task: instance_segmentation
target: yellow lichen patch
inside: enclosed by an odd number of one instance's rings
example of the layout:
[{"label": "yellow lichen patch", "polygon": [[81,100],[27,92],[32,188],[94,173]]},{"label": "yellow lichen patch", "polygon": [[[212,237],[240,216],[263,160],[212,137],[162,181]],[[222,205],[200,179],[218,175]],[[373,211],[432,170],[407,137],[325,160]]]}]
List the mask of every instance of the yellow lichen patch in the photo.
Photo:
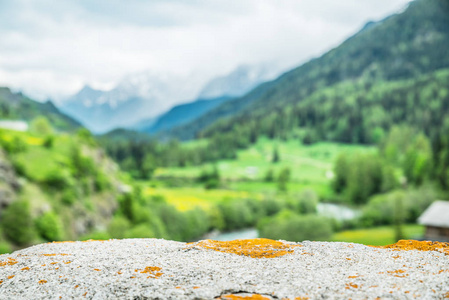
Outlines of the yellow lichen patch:
[{"label": "yellow lichen patch", "polygon": [[229,295],[224,295],[219,298],[219,299],[226,300],[268,300],[270,299],[266,297],[259,294],[255,294],[248,296],[242,296],[231,294],[227,294]]},{"label": "yellow lichen patch", "polygon": [[[164,274],[161,272],[161,268],[156,266],[146,266],[148,267],[144,267],[146,268],[139,273],[147,274],[151,274],[146,278],[158,278]],[[138,272],[139,270],[137,269],[134,271]]]},{"label": "yellow lichen patch", "polygon": [[117,274],[121,275],[123,273],[120,271],[118,271]]},{"label": "yellow lichen patch", "polygon": [[243,256],[248,256],[254,258],[272,258],[294,253],[294,247],[298,247],[301,245],[292,245],[281,242],[268,239],[259,238],[257,239],[247,239],[228,241],[221,241],[205,240],[198,242],[188,244],[189,248],[198,247],[226,253],[231,253]]},{"label": "yellow lichen patch", "polygon": [[77,285],[74,287],[75,289],[79,287],[79,285]]},{"label": "yellow lichen patch", "polygon": [[437,251],[442,252],[449,255],[449,243],[439,242],[424,241],[406,240],[399,240],[397,243],[385,246],[378,246],[378,248],[390,249],[397,250],[410,250],[431,251]]},{"label": "yellow lichen patch", "polygon": [[39,280],[38,283],[41,284],[47,283],[47,280]]},{"label": "yellow lichen patch", "polygon": [[97,271],[101,271],[102,270],[96,268],[93,270]]},{"label": "yellow lichen patch", "polygon": [[354,275],[356,276],[348,276],[348,278],[352,279],[360,277],[359,275]]},{"label": "yellow lichen patch", "polygon": [[197,286],[194,286],[193,289],[199,289],[201,287]]},{"label": "yellow lichen patch", "polygon": [[15,277],[15,275],[11,275],[6,278],[11,279]]},{"label": "yellow lichen patch", "polygon": [[62,256],[68,256],[69,254],[62,253],[60,254],[42,254],[42,256],[45,256],[50,257],[59,255]]},{"label": "yellow lichen patch", "polygon": [[449,299],[449,292],[448,292],[446,293],[445,293],[443,297],[447,299],[448,297]]},{"label": "yellow lichen patch", "polygon": [[0,266],[4,266],[9,265],[11,266],[17,264],[18,262],[17,260],[10,257],[6,259],[8,260],[6,261],[0,261]]},{"label": "yellow lichen patch", "polygon": [[25,267],[21,269],[22,271],[29,270],[31,269],[29,267]]},{"label": "yellow lichen patch", "polygon": [[4,283],[2,282],[4,281],[0,280],[0,284]]}]

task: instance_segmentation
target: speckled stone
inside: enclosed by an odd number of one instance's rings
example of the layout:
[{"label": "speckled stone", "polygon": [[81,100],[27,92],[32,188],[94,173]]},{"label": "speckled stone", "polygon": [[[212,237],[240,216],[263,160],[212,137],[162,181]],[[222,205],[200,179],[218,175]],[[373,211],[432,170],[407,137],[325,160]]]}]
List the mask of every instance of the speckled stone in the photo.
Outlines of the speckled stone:
[{"label": "speckled stone", "polygon": [[227,299],[227,295],[234,294],[234,299],[244,299],[257,293],[257,299],[294,299],[298,297],[313,299],[442,299],[449,296],[449,255],[441,251],[396,250],[376,248],[357,244],[314,242],[292,243],[284,242],[291,250],[278,257],[262,258],[246,256],[207,249],[200,244],[191,244],[155,239],[127,239],[120,240],[54,243],[38,245],[9,254],[0,255],[0,299],[199,299]]}]

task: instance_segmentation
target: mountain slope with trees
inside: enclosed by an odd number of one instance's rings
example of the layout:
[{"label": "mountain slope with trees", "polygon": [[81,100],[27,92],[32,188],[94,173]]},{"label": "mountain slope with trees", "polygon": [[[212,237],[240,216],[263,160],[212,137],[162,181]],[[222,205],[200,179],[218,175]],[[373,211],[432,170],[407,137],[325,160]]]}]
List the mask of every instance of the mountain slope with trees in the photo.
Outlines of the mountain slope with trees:
[{"label": "mountain slope with trees", "polygon": [[[170,134],[182,139],[186,139],[201,135],[209,137],[219,130],[224,130],[240,120],[244,120],[248,126],[256,118],[261,118],[273,111],[283,109],[287,106],[299,103],[318,91],[329,88],[343,82],[351,83],[362,79],[369,84],[417,78],[421,75],[431,73],[437,70],[449,67],[449,56],[447,52],[449,45],[449,2],[442,0],[416,0],[401,14],[394,15],[379,22],[371,24],[338,47],[330,51],[321,57],[313,60],[283,75],[274,81],[262,85],[244,96],[225,103],[194,121],[182,127],[174,129]],[[221,126],[208,127],[215,123]]]},{"label": "mountain slope with trees", "polygon": [[30,99],[20,93],[13,93],[9,88],[1,87],[0,90],[0,118],[8,120],[22,120],[28,122],[28,123],[39,116],[44,117],[50,121],[57,130],[68,131],[73,131],[81,127],[80,123],[72,118],[60,112],[58,108],[50,101],[43,103],[37,102]]}]

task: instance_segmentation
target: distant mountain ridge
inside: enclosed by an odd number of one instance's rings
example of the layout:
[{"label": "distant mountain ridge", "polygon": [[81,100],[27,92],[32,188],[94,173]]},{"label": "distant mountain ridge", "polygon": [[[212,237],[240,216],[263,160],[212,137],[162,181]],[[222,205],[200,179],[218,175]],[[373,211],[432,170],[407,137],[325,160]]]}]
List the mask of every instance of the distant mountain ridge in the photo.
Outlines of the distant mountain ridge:
[{"label": "distant mountain ridge", "polygon": [[148,118],[154,118],[171,107],[175,103],[196,97],[203,81],[195,76],[187,78],[179,76],[149,72],[142,72],[126,76],[114,89],[107,91],[102,91],[96,90],[88,86],[83,87],[79,92],[66,100],[60,106],[63,111],[77,118],[87,127],[96,133],[100,133],[121,127],[133,127],[134,124]]},{"label": "distant mountain ridge", "polygon": [[200,99],[193,102],[184,104],[178,105],[174,107],[169,111],[158,118],[154,123],[149,126],[141,128],[139,131],[151,134],[166,130],[169,130],[174,127],[182,125],[191,121],[195,119],[210,110],[231,99],[232,98],[228,96],[224,96],[213,99]]},{"label": "distant mountain ridge", "polygon": [[[215,99],[225,97],[234,97],[241,96],[262,82],[274,78],[279,72],[279,68],[272,66],[260,66],[241,66],[229,73],[205,82],[195,76],[184,77],[148,72],[139,73],[128,76],[113,89],[109,91],[96,90],[87,85],[74,95],[61,104],[61,109],[67,113],[79,119],[82,123],[95,132],[100,133],[121,127],[139,130],[152,133],[158,131],[160,126],[156,125],[152,130],[151,125],[160,119],[164,122],[172,117],[168,116],[164,117],[164,113],[170,113],[170,109],[180,103],[185,104],[190,99],[196,99],[189,103],[201,101],[192,105],[201,113],[215,106],[211,103],[206,103],[203,99]],[[200,115],[193,110],[188,110],[183,106],[184,112],[193,114],[189,116],[183,116],[182,120],[174,125],[181,125],[186,120],[190,121]],[[167,123],[159,129],[167,129],[173,127]]]},{"label": "distant mountain ridge", "polygon": [[43,103],[34,101],[25,96],[21,93],[14,93],[8,88],[4,87],[0,87],[0,118],[7,120],[22,120],[28,122],[28,123],[39,116],[43,116],[47,118],[55,129],[63,131],[74,131],[82,126],[79,122],[63,113],[50,101]]}]

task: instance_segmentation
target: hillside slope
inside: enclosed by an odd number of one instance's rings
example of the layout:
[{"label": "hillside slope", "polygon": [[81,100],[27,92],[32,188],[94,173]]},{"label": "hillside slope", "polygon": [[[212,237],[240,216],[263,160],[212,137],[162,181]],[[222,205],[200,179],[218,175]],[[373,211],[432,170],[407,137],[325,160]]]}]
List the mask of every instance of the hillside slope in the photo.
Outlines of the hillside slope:
[{"label": "hillside slope", "polygon": [[171,134],[183,139],[191,138],[218,120],[227,116],[228,120],[223,120],[220,129],[229,128],[239,120],[240,124],[249,124],[255,116],[262,116],[268,114],[276,109],[282,109],[287,105],[299,103],[315,92],[335,85],[342,82],[351,82],[358,79],[363,79],[373,83],[413,78],[449,67],[449,56],[447,52],[449,48],[449,2],[442,0],[414,0],[403,13],[391,16],[380,22],[369,25],[338,47],[330,51],[321,57],[313,60],[283,75],[274,81],[261,85],[246,95],[228,102],[220,106],[187,125],[174,129]]},{"label": "hillside slope", "polygon": [[80,123],[72,118],[60,112],[53,103],[49,101],[42,103],[31,100],[20,93],[12,93],[9,88],[1,87],[0,90],[0,119],[16,120],[19,119],[29,122],[39,116],[45,116],[56,129],[64,131],[73,131],[81,127]]},{"label": "hillside slope", "polygon": [[193,120],[230,99],[230,97],[224,96],[213,99],[200,99],[196,101],[189,103],[178,105],[174,107],[167,112],[160,116],[155,123],[150,126],[141,129],[140,131],[151,134],[159,132],[159,131],[168,130],[176,126],[179,126]]}]

